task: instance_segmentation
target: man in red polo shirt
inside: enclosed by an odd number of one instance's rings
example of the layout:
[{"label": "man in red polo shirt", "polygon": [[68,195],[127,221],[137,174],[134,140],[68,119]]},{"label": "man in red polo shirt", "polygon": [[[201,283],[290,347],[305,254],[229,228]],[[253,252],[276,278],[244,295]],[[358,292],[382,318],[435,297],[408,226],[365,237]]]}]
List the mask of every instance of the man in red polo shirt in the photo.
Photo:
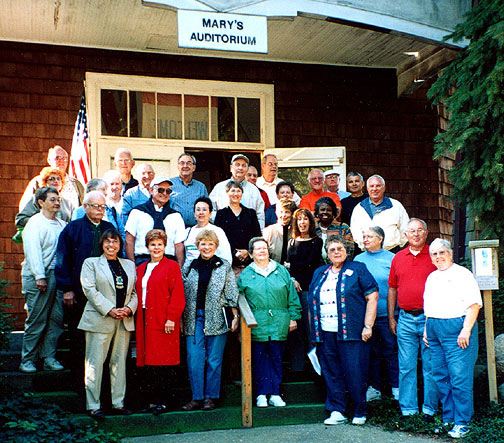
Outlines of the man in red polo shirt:
[{"label": "man in red polo shirt", "polygon": [[[408,240],[409,246],[396,254],[392,261],[389,278],[388,305],[388,314],[390,331],[397,335],[399,370],[399,403],[403,417],[419,413],[417,393],[417,370],[418,350],[421,349],[424,388],[423,417],[425,421],[432,422],[434,414],[438,406],[438,392],[431,373],[430,350],[422,341],[425,323],[425,318],[423,308],[423,297],[425,282],[429,274],[436,269],[431,260],[426,242],[428,235],[427,225],[424,221],[416,218],[411,218],[408,223],[406,233]],[[400,309],[398,322],[393,314],[397,303]]]}]

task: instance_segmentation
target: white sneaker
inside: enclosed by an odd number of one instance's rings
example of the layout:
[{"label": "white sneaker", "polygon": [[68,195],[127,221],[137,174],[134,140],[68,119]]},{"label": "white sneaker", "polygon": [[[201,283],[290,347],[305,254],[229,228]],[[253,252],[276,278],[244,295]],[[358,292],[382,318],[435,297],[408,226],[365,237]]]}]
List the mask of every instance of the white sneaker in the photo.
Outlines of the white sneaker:
[{"label": "white sneaker", "polygon": [[456,439],[465,437],[470,432],[470,428],[468,426],[464,425],[454,425],[452,429],[447,433],[448,436]]},{"label": "white sneaker", "polygon": [[48,371],[59,371],[64,369],[60,362],[59,362],[54,358],[46,358],[44,362],[43,369],[43,370]]},{"label": "white sneaker", "polygon": [[366,416],[361,416],[363,417],[354,417],[352,421],[352,424],[355,425],[364,425],[366,422]]},{"label": "white sneaker", "polygon": [[19,369],[21,372],[26,373],[33,373],[37,372],[37,369],[33,362],[29,361],[20,364]]},{"label": "white sneaker", "polygon": [[330,416],[325,420],[324,419],[324,424],[329,425],[336,425],[344,423],[347,421],[347,418],[342,414],[338,411],[332,411]]},{"label": "white sneaker", "polygon": [[366,401],[369,402],[381,399],[381,392],[375,389],[371,386],[369,386],[366,393]]},{"label": "white sneaker", "polygon": [[269,400],[269,404],[275,407],[283,407],[287,405],[279,395],[271,395]]},{"label": "white sneaker", "polygon": [[399,389],[397,386],[396,388],[392,388],[392,395],[394,399],[398,401],[399,399]]},{"label": "white sneaker", "polygon": [[264,408],[268,406],[267,398],[266,395],[261,395],[257,396],[257,407],[259,407]]}]

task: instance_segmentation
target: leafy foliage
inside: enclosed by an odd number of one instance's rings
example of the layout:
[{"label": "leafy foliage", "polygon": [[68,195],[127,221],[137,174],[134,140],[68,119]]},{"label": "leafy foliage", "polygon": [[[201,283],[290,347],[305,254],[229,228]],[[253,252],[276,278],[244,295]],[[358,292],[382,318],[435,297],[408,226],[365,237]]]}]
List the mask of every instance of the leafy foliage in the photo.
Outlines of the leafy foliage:
[{"label": "leafy foliage", "polygon": [[73,442],[78,443],[118,443],[121,439],[96,427],[83,427],[74,419],[70,418],[56,405],[48,404],[40,399],[34,398],[30,393],[6,398],[0,401],[0,441],[7,443],[48,442],[61,443]]},{"label": "leafy foliage", "polygon": [[461,205],[468,205],[470,215],[475,217],[482,228],[482,238],[493,236],[501,237],[504,232],[504,11],[502,0],[483,0],[466,14],[466,21],[458,25],[452,34],[446,37],[456,42],[467,39],[471,42],[444,71],[428,92],[428,96],[437,104],[446,106],[449,113],[449,121],[447,131],[436,136],[435,159],[449,154],[459,153],[461,159],[451,171],[449,175],[454,185],[453,195]]}]

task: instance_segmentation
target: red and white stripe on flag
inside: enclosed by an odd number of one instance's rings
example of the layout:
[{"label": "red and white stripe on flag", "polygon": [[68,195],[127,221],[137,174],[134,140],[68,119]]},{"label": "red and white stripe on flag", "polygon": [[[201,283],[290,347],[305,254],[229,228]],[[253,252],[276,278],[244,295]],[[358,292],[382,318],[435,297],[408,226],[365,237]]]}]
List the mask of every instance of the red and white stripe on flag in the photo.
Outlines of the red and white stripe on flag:
[{"label": "red and white stripe on flag", "polygon": [[69,174],[70,176],[75,178],[85,185],[91,178],[90,168],[89,147],[89,142],[87,122],[86,108],[85,93],[83,93],[81,100],[78,114],[74,130],[70,159]]}]

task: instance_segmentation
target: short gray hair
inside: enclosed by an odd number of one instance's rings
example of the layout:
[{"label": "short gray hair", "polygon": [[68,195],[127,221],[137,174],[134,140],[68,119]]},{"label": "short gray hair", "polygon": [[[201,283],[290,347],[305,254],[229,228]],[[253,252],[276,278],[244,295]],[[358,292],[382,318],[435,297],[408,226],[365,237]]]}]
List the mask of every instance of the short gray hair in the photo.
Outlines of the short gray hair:
[{"label": "short gray hair", "polygon": [[194,165],[196,165],[196,157],[191,154],[184,152],[181,154],[180,154],[177,160],[177,164],[179,162],[181,158],[185,156],[189,156],[191,159]]},{"label": "short gray hair", "polygon": [[347,181],[350,177],[354,176],[358,176],[362,182],[364,181],[363,177],[360,173],[356,172],[349,172],[346,176]]},{"label": "short gray hair", "polygon": [[89,181],[86,186],[86,193],[96,190],[102,187],[107,188],[108,186],[107,182],[104,180],[100,178],[94,178]]},{"label": "short gray hair", "polygon": [[444,247],[451,255],[453,252],[451,245],[451,243],[447,240],[441,238],[437,238],[430,244],[429,249],[429,253],[431,254],[439,250]]},{"label": "short gray hair", "polygon": [[104,173],[103,178],[104,181],[108,183],[113,179],[115,178],[119,178],[119,180],[121,176],[118,170],[108,170],[108,171]]},{"label": "short gray hair", "polygon": [[86,193],[84,197],[83,203],[85,204],[89,204],[90,201],[99,198],[103,198],[104,202],[105,200],[105,196],[99,191],[93,190],[93,191]]},{"label": "short gray hair", "polygon": [[126,148],[119,148],[115,153],[114,157],[114,161],[117,162],[118,160],[119,155],[122,153],[127,153],[132,161],[134,161],[134,159],[130,150]]},{"label": "short gray hair", "polygon": [[379,180],[384,187],[385,185],[385,181],[383,177],[377,174],[374,174],[368,178],[366,182],[366,186],[368,186],[371,179],[375,178]]},{"label": "short gray hair", "polygon": [[407,224],[408,225],[413,222],[416,221],[422,224],[423,227],[425,231],[428,231],[427,223],[423,220],[418,218],[413,217],[411,218],[410,218]]},{"label": "short gray hair", "polygon": [[384,239],[385,235],[384,231],[381,227],[377,226],[372,226],[368,228],[368,229],[374,232],[376,235],[381,241],[381,244],[383,248]]},{"label": "short gray hair", "polygon": [[278,159],[276,155],[271,153],[267,153],[269,154],[264,155],[262,159],[261,158],[261,163],[263,163],[263,164],[267,162],[267,158],[271,156],[272,157],[274,157],[278,162]]}]

